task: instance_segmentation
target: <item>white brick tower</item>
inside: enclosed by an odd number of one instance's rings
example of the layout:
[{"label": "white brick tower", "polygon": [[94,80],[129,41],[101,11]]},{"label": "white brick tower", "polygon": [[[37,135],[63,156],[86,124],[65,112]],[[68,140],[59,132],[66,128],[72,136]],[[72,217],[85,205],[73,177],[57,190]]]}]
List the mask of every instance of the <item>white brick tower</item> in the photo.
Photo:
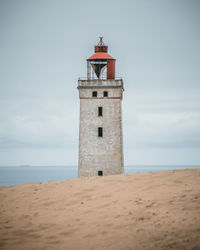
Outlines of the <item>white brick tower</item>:
[{"label": "white brick tower", "polygon": [[122,116],[121,104],[123,92],[123,83],[122,79],[115,79],[115,59],[110,56],[107,52],[107,46],[105,46],[101,36],[100,39],[99,44],[95,46],[95,53],[87,59],[87,79],[78,79],[78,86],[80,101],[80,116],[79,139],[79,154],[78,173],[79,177],[84,177],[102,175],[111,175],[124,173],[123,152]]}]

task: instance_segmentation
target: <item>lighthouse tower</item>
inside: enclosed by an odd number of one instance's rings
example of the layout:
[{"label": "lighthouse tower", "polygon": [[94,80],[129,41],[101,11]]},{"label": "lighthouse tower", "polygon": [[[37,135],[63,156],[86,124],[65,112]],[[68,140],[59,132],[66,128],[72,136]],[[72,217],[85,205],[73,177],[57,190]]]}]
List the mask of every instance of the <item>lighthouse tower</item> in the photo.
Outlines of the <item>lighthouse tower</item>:
[{"label": "lighthouse tower", "polygon": [[107,53],[108,47],[103,42],[102,36],[97,46],[94,46],[94,54],[87,59],[87,79],[78,79],[78,86],[80,101],[80,116],[79,139],[79,154],[78,173],[79,177],[84,177],[102,175],[108,175],[121,174],[124,172],[123,153],[122,115],[121,105],[123,92],[123,81],[119,78],[115,78],[115,59]]}]

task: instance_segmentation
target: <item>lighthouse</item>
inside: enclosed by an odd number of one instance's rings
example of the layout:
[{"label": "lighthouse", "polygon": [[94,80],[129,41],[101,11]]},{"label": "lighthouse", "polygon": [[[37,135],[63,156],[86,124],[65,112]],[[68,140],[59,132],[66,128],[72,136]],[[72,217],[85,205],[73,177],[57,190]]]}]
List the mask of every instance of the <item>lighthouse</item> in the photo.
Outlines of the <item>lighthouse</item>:
[{"label": "lighthouse", "polygon": [[94,45],[94,54],[87,59],[87,78],[79,78],[78,82],[78,86],[80,102],[80,113],[79,136],[79,150],[78,173],[78,177],[83,177],[109,175],[121,174],[124,173],[123,146],[122,115],[122,108],[121,106],[124,88],[123,87],[123,79],[115,77],[115,64],[116,60],[108,54],[108,46],[105,45],[101,36],[98,45]]}]

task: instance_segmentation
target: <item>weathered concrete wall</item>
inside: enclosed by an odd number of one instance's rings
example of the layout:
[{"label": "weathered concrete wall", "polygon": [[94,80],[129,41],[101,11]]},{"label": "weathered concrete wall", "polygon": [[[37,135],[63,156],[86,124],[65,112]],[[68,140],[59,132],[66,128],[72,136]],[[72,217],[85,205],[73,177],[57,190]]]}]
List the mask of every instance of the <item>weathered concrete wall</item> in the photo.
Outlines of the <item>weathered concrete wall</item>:
[{"label": "weathered concrete wall", "polygon": [[[80,104],[80,117],[79,140],[79,177],[92,176],[98,175],[98,171],[103,170],[103,175],[120,174],[124,172],[123,153],[122,119],[121,104],[123,88],[119,86],[116,88],[112,86],[108,85],[106,87],[96,88],[95,82],[91,88],[79,88]],[[103,127],[103,137],[98,137],[98,127]],[[98,107],[103,107],[103,116],[98,116]],[[98,95],[97,97],[92,97],[92,91],[97,91]],[[103,97],[103,91],[108,91],[108,97]],[[86,80],[84,85],[88,86]],[[105,84],[105,79],[102,83]]]}]

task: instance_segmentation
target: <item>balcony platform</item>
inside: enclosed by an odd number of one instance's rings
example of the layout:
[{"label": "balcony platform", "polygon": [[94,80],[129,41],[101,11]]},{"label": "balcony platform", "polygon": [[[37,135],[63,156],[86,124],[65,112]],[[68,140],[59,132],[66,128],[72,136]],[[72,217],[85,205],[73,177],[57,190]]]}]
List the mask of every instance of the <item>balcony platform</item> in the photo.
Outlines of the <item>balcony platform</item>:
[{"label": "balcony platform", "polygon": [[95,79],[79,78],[78,81],[78,89],[81,88],[123,88],[123,82],[122,78],[110,79]]}]

